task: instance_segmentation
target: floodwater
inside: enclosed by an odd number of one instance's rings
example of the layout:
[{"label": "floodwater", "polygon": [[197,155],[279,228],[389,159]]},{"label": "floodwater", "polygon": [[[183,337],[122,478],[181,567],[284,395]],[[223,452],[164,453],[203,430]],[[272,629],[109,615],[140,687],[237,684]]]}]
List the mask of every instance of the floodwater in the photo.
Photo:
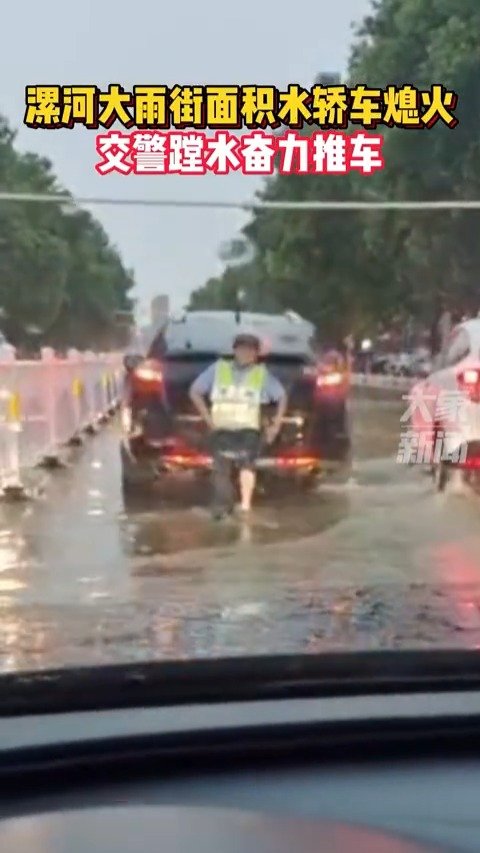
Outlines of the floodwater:
[{"label": "floodwater", "polygon": [[417,468],[396,464],[403,400],[371,394],[362,388],[352,404],[354,459],[350,480],[322,484],[315,495],[284,489],[275,497],[260,498],[250,520],[212,521],[208,512],[208,484],[174,480],[154,494],[125,505],[120,486],[118,423],[113,422],[73,452],[68,467],[48,474],[38,496],[29,502],[0,506],[0,667],[3,672],[51,667],[195,657],[351,649],[441,646],[480,647],[480,504],[477,496],[467,491],[437,495],[429,478]]}]

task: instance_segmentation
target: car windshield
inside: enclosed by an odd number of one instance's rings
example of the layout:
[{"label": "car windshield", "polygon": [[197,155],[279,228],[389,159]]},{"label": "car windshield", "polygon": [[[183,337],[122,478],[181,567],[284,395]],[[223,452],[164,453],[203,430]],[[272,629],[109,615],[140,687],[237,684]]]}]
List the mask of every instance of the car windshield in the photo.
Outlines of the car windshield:
[{"label": "car windshield", "polygon": [[3,673],[134,663],[393,649],[478,648],[480,640],[480,141],[475,96],[480,72],[478,4],[468,0],[348,0],[332,5],[306,0],[293,17],[268,0],[231,7],[215,0],[172,7],[148,0],[132,15],[111,0],[80,6],[73,30],[60,0],[46,0],[29,11],[28,28],[22,4],[5,5],[0,108],[0,668]]}]

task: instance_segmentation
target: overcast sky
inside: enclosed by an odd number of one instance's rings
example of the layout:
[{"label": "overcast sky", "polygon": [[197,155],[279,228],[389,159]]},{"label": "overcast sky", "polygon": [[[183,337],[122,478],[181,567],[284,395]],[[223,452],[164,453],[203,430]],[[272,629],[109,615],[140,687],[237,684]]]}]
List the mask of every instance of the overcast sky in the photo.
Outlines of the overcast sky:
[{"label": "overcast sky", "polygon": [[[141,0],[135,3],[89,0],[71,4],[62,0],[29,1],[25,3],[8,3],[4,14],[0,63],[1,94],[0,110],[19,131],[18,146],[50,157],[60,179],[74,194],[187,199],[249,199],[260,179],[234,174],[225,177],[149,176],[99,176],[95,171],[95,132],[78,127],[72,130],[45,131],[23,128],[24,86],[31,84],[96,84],[103,88],[115,81],[129,89],[133,84],[274,84],[282,88],[291,82],[310,86],[319,71],[344,71],[351,41],[351,24],[368,12],[369,0],[299,0],[291,5],[265,0],[245,0],[234,3],[212,0],[170,3],[166,0]],[[145,305],[156,293],[168,293],[177,309],[187,302],[189,292],[219,271],[218,245],[235,236],[244,219],[239,212],[152,208],[96,207],[94,211],[119,249],[126,264],[134,268],[138,285],[136,294]]]}]

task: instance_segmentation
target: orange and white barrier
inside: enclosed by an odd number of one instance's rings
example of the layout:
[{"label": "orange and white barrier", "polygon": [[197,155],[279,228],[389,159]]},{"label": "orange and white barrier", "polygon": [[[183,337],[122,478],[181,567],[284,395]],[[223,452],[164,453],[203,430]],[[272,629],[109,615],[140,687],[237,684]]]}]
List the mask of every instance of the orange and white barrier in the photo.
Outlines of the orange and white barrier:
[{"label": "orange and white barrier", "polygon": [[81,353],[71,350],[65,359],[58,359],[52,350],[44,349],[40,361],[22,361],[11,358],[0,359],[0,493],[12,489],[22,489],[25,472],[45,462],[59,459],[63,447],[89,429],[94,430],[103,419],[116,408],[120,398],[123,373],[122,356],[117,354],[97,355],[93,353]]}]

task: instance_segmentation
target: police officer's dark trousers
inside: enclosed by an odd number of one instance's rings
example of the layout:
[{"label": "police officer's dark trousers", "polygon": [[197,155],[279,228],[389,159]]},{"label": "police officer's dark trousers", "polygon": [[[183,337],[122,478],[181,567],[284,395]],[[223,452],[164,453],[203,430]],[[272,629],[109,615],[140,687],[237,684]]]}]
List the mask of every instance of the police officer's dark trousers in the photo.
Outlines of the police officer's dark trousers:
[{"label": "police officer's dark trousers", "polygon": [[[213,505],[215,511],[224,512],[231,512],[235,502],[235,493],[232,481],[232,468],[251,468],[255,466],[255,461],[258,456],[260,448],[260,434],[257,430],[243,429],[236,431],[228,431],[220,430],[214,433],[212,437],[213,469]],[[234,460],[223,454],[229,452],[234,454]]]}]

